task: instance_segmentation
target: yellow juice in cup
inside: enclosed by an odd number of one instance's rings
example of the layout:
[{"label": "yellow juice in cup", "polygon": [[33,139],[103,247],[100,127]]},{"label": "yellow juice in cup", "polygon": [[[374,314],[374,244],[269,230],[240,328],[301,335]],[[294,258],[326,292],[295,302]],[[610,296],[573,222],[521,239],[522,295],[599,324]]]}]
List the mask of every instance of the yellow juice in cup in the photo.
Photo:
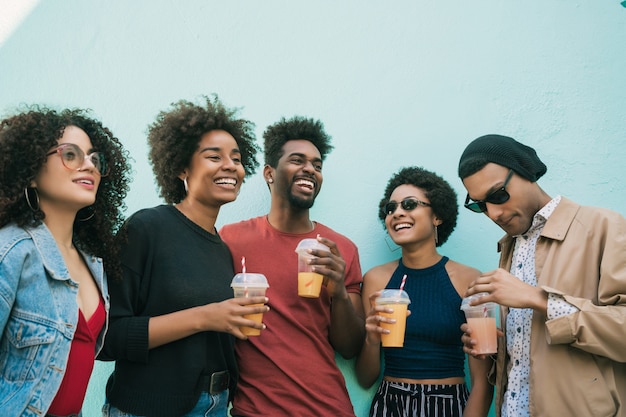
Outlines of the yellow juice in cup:
[{"label": "yellow juice in cup", "polygon": [[381,291],[381,295],[375,299],[376,306],[383,306],[392,309],[394,313],[389,313],[381,311],[377,313],[382,317],[395,319],[395,323],[390,323],[380,322],[379,326],[384,329],[389,330],[389,334],[381,334],[382,347],[403,347],[406,325],[406,321],[408,306],[410,299],[407,293],[401,289],[386,289]]},{"label": "yellow juice in cup", "polygon": [[[261,331],[260,329],[243,326],[239,328],[243,334],[247,336],[256,336],[260,335]],[[256,314],[243,315],[244,318],[252,320],[259,324],[263,322],[262,321],[263,313],[254,313]],[[262,306],[265,304],[249,304],[250,307]]]},{"label": "yellow juice in cup", "polygon": [[[269,285],[266,278],[263,274],[253,273],[247,273],[243,272],[235,275],[231,284],[235,298],[264,296]],[[251,327],[243,326],[239,328],[243,334],[247,336],[259,336],[262,330]],[[263,313],[254,313],[241,316],[244,318],[252,320],[258,323],[262,323]],[[248,304],[253,307],[262,306],[265,304],[254,303],[256,304]]]},{"label": "yellow juice in cup", "polygon": [[406,327],[406,320],[408,305],[404,303],[391,303],[384,306],[394,309],[394,313],[379,312],[379,315],[388,318],[396,319],[396,323],[387,323],[381,322],[379,326],[390,331],[390,334],[381,334],[382,347],[403,347],[403,345]]},{"label": "yellow juice in cup", "polygon": [[309,263],[317,257],[308,251],[312,250],[327,252],[331,251],[327,246],[319,242],[316,239],[308,238],[300,241],[295,250],[298,257],[298,295],[307,298],[318,298],[320,293],[321,288],[323,281],[323,276],[313,271],[313,266]]},{"label": "yellow juice in cup", "polygon": [[298,272],[298,295],[302,297],[311,298],[315,298],[319,297],[323,280],[323,276],[321,274],[313,272]]}]

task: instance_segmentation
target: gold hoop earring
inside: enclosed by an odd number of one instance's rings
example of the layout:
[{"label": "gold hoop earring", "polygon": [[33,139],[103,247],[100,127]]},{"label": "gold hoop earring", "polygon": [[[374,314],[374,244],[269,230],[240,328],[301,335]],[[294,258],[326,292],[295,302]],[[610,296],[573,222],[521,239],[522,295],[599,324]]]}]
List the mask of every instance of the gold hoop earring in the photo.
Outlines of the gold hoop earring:
[{"label": "gold hoop earring", "polygon": [[[33,187],[26,187],[24,190],[26,200],[29,207],[33,212],[36,212],[40,210],[40,202],[38,194],[37,189]],[[30,199],[29,194],[29,188],[33,190],[36,200],[36,207],[34,207]]]}]

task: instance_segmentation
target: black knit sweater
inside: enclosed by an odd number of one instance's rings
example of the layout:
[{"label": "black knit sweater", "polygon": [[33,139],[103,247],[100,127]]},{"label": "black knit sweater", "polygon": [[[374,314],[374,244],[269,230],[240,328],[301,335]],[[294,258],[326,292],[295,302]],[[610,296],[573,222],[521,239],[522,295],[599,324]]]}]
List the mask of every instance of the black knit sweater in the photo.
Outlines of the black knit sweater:
[{"label": "black knit sweater", "polygon": [[117,361],[107,384],[106,394],[109,402],[120,410],[133,414],[151,417],[170,417],[184,414],[192,409],[198,400],[200,393],[209,389],[204,384],[213,372],[228,370],[231,374],[231,389],[233,389],[237,374],[234,352],[234,337],[226,333],[204,332],[149,350],[148,345],[148,318],[232,298],[230,283],[234,274],[231,253],[219,237],[207,232],[188,219],[173,206],[162,205],[154,208],[142,210],[131,216],[120,233],[127,233],[127,240],[122,253],[123,280],[109,282],[111,300],[110,325],[101,359]]}]

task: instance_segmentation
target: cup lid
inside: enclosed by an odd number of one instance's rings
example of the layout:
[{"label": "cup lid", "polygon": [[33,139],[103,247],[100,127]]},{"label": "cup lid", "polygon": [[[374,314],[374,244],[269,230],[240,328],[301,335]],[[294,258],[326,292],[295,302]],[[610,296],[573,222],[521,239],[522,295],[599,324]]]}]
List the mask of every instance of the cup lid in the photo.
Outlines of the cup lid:
[{"label": "cup lid", "polygon": [[257,273],[239,273],[234,276],[230,287],[243,287],[264,288],[268,288],[269,286],[266,278],[263,274]]},{"label": "cup lid", "polygon": [[481,308],[485,306],[490,307],[496,303],[491,302],[487,302],[475,305],[470,305],[469,302],[481,298],[481,297],[489,295],[489,293],[485,292],[480,292],[482,293],[477,293],[468,297],[464,298],[463,299],[460,308],[462,310],[470,309],[475,308]]},{"label": "cup lid", "polygon": [[398,289],[386,289],[381,291],[381,295],[376,299],[376,302],[384,303],[397,303],[410,304],[410,299],[406,291]]},{"label": "cup lid", "polygon": [[319,250],[330,251],[329,247],[323,244],[316,239],[312,238],[308,238],[300,241],[295,250],[295,252],[305,252],[310,249],[317,249]]}]

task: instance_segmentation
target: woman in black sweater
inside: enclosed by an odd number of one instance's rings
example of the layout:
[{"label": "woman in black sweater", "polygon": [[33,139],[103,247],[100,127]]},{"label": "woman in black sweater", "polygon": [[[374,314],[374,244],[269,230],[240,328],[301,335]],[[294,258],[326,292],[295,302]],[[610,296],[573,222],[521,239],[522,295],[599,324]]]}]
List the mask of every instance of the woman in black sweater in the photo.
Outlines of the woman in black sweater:
[{"label": "woman in black sweater", "polygon": [[234,274],[232,255],[215,230],[215,224],[221,205],[235,200],[246,174],[252,174],[258,165],[256,158],[257,147],[251,121],[237,118],[237,111],[226,108],[215,96],[202,106],[185,101],[176,102],[170,111],[160,113],[149,129],[150,158],[161,194],[168,204],[138,211],[128,219],[118,237],[123,240],[121,255],[122,277],[110,280],[111,305],[110,326],[102,359],[116,360],[115,369],[108,381],[103,416],[131,415],[152,417],[193,416],[226,416],[229,397],[238,378],[234,354],[234,337],[245,339],[239,326],[263,327],[241,316],[266,311],[268,306],[254,307],[247,304],[264,304],[267,300],[263,297],[233,299],[230,283]]}]

